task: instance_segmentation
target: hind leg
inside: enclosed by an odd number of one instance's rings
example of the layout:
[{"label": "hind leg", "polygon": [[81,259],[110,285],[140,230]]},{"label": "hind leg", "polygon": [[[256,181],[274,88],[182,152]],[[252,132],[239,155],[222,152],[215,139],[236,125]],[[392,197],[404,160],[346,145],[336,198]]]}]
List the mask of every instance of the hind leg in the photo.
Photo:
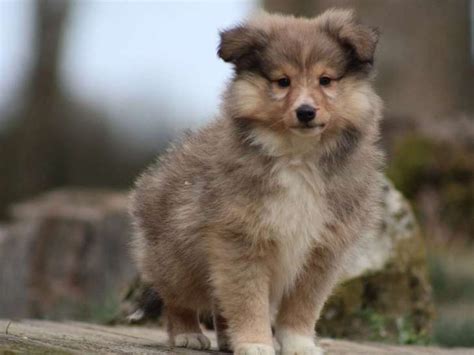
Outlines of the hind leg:
[{"label": "hind leg", "polygon": [[226,352],[232,352],[232,348],[231,346],[230,339],[227,333],[227,328],[228,328],[226,319],[222,316],[220,311],[219,311],[218,307],[214,306],[213,312],[214,326],[216,334],[218,346],[219,351]]},{"label": "hind leg", "polygon": [[199,321],[197,312],[192,310],[178,307],[173,307],[167,306],[166,310],[168,326],[167,329],[170,342],[172,346],[196,349],[200,350],[209,349],[211,344],[209,339],[203,334],[199,324]]}]

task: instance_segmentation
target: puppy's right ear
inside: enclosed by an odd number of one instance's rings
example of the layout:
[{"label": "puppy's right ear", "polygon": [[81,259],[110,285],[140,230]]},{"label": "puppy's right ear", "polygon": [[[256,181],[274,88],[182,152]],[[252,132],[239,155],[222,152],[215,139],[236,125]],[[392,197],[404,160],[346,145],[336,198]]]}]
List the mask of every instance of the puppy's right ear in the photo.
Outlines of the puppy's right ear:
[{"label": "puppy's right ear", "polygon": [[236,27],[220,32],[220,43],[218,49],[218,56],[226,62],[229,62],[235,65],[236,69],[248,69],[256,65],[258,57],[258,52],[264,47],[267,40],[265,33],[260,30],[250,28],[244,25],[241,25]]}]

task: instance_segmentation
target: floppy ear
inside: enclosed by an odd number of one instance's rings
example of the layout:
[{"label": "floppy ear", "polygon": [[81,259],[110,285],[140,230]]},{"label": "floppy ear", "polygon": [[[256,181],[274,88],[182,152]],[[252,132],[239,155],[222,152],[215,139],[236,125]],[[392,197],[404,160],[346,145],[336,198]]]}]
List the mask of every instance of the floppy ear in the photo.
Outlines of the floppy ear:
[{"label": "floppy ear", "polygon": [[266,35],[260,30],[250,28],[244,25],[242,25],[220,32],[220,43],[218,49],[218,54],[225,62],[229,62],[235,65],[237,69],[247,69],[256,64],[258,51],[263,48],[266,42]]},{"label": "floppy ear", "polygon": [[374,28],[363,25],[355,21],[353,11],[345,9],[331,9],[322,14],[319,19],[322,23],[323,29],[327,31],[330,35],[336,39],[345,47],[351,50],[357,61],[364,63],[372,64],[379,35],[378,31]]}]

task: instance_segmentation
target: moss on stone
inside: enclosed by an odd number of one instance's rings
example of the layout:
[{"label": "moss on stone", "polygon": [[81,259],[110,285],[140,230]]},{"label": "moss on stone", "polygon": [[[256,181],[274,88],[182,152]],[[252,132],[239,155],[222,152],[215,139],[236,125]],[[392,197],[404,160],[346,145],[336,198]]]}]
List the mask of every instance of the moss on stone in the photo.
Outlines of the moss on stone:
[{"label": "moss on stone", "polygon": [[393,342],[408,344],[422,344],[427,343],[430,337],[434,310],[431,295],[431,288],[427,272],[425,252],[421,235],[417,232],[414,237],[401,240],[397,243],[395,257],[388,261],[384,269],[364,275],[341,284],[336,290],[325,306],[321,319],[317,327],[318,334],[325,336]]},{"label": "moss on stone", "polygon": [[[474,236],[474,152],[471,148],[453,143],[439,142],[417,134],[413,134],[399,139],[395,145],[392,158],[386,173],[406,197],[415,202],[420,193],[429,189],[436,192],[441,204],[439,214],[439,218],[447,224],[457,235],[461,234],[468,238]],[[417,207],[415,203],[415,210],[422,215]]]}]

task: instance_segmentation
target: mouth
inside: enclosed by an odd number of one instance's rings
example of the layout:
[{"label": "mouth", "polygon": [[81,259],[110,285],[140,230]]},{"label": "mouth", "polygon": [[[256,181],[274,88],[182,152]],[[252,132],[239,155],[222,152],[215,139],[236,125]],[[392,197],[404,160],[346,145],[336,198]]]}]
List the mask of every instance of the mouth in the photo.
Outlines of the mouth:
[{"label": "mouth", "polygon": [[321,128],[321,129],[325,127],[326,124],[324,123],[318,123],[320,124],[316,124],[310,125],[312,124],[306,124],[302,126],[301,126],[298,128],[304,129],[308,129]]},{"label": "mouth", "polygon": [[294,133],[298,134],[299,135],[311,136],[320,134],[325,129],[326,125],[325,123],[320,123],[318,124],[307,124],[296,126],[290,127],[290,130]]}]

